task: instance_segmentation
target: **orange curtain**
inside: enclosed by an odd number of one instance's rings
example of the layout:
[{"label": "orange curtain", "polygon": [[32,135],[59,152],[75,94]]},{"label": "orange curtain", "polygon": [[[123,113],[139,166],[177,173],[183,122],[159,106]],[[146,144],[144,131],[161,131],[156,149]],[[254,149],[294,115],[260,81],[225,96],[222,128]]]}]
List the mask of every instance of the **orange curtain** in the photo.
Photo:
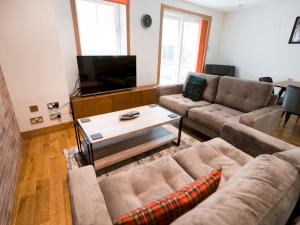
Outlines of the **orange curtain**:
[{"label": "orange curtain", "polygon": [[207,44],[208,26],[208,20],[201,20],[200,23],[200,34],[199,49],[198,53],[197,66],[196,70],[198,73],[202,73],[204,69],[205,54],[206,52]]},{"label": "orange curtain", "polygon": [[129,6],[130,4],[130,0],[105,0],[107,1],[116,3],[121,4],[123,4]]}]

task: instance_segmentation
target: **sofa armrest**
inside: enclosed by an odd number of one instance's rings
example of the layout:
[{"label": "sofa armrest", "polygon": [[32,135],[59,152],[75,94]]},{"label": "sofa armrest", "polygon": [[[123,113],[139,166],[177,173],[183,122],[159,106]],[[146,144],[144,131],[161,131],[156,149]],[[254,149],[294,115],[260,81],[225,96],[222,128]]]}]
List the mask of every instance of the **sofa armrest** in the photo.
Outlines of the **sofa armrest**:
[{"label": "sofa armrest", "polygon": [[73,223],[75,225],[113,225],[109,215],[103,196],[96,178],[95,172],[93,166],[88,166],[75,170],[69,171],[68,178],[68,182],[70,193]]},{"label": "sofa armrest", "polygon": [[221,138],[226,141],[253,157],[256,157],[261,154],[274,154],[274,153],[293,149],[297,148],[297,147],[281,140],[259,131],[244,125],[240,123],[235,122],[231,122],[224,125],[221,134]]},{"label": "sofa armrest", "polygon": [[286,151],[274,153],[276,154],[273,155],[289,163],[295,167],[298,171],[300,175],[300,148],[297,149],[294,149]]},{"label": "sofa armrest", "polygon": [[271,134],[277,129],[280,122],[283,111],[283,110],[282,106],[277,105],[274,105],[267,107],[248,113],[242,115],[239,122],[255,129],[263,132],[269,134]]},{"label": "sofa armrest", "polygon": [[167,95],[178,94],[182,93],[183,88],[183,84],[176,84],[172,85],[159,85],[156,90],[157,92],[157,96],[158,100],[161,96]]}]

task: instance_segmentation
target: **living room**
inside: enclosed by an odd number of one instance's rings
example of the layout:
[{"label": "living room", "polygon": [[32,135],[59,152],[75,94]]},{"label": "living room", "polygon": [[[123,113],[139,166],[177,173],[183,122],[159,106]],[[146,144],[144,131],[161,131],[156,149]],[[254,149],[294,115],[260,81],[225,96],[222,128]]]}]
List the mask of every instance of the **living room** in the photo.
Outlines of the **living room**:
[{"label": "living room", "polygon": [[[300,224],[299,199],[300,191],[300,119],[300,44],[300,0],[224,0],[220,1],[196,0],[67,0],[25,1],[1,0],[0,5],[0,103],[0,173],[0,224],[232,224]],[[204,182],[212,182],[205,194],[200,191],[179,208],[170,203],[163,214],[156,214],[153,204],[160,209],[170,195],[177,197],[195,187],[203,187]],[[154,214],[149,216],[149,209],[154,210]]]}]

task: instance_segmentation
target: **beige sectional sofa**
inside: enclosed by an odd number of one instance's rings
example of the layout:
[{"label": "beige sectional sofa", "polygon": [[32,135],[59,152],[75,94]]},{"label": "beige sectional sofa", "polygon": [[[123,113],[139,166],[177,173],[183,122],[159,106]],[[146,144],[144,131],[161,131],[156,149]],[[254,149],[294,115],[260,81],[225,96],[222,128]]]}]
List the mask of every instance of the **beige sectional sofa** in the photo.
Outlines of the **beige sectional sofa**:
[{"label": "beige sectional sofa", "polygon": [[[239,224],[264,225],[284,225],[288,220],[299,198],[300,190],[300,149],[242,124],[235,122],[223,125],[221,132],[221,138],[216,138],[204,143],[197,144],[190,148],[181,151],[173,156],[165,157],[134,169],[105,178],[98,183],[93,167],[86,167],[70,171],[68,179],[74,225],[111,225],[116,218],[122,214],[127,213],[143,204],[157,199],[184,186],[205,175],[215,167],[219,165],[223,166],[222,180],[217,191],[207,199],[172,223],[174,225],[235,225]],[[258,153],[265,154],[254,158]],[[276,156],[269,154],[276,152]]]},{"label": "beige sectional sofa", "polygon": [[193,128],[203,133],[212,138],[220,136],[221,130],[224,124],[228,122],[239,122],[268,134],[272,134],[278,126],[283,110],[281,106],[276,105],[277,96],[272,93],[273,85],[268,83],[244,80],[230,77],[222,77],[214,75],[199,74],[207,79],[207,86],[205,90],[201,101],[195,102],[187,98],[183,97],[182,92],[183,88],[183,84],[179,85],[158,86],[157,91],[158,100],[159,104],[167,108],[184,116],[184,123],[188,126]]}]

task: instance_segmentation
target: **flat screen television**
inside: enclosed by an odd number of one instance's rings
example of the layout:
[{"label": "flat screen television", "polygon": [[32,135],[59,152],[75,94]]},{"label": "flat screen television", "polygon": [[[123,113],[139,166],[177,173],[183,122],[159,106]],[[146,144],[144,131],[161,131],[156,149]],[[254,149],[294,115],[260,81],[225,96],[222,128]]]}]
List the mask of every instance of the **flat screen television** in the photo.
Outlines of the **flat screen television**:
[{"label": "flat screen television", "polygon": [[80,84],[81,94],[84,96],[93,95],[102,93],[111,92],[122,90],[129,89],[136,87],[136,56],[78,56],[77,59],[79,71]]}]

